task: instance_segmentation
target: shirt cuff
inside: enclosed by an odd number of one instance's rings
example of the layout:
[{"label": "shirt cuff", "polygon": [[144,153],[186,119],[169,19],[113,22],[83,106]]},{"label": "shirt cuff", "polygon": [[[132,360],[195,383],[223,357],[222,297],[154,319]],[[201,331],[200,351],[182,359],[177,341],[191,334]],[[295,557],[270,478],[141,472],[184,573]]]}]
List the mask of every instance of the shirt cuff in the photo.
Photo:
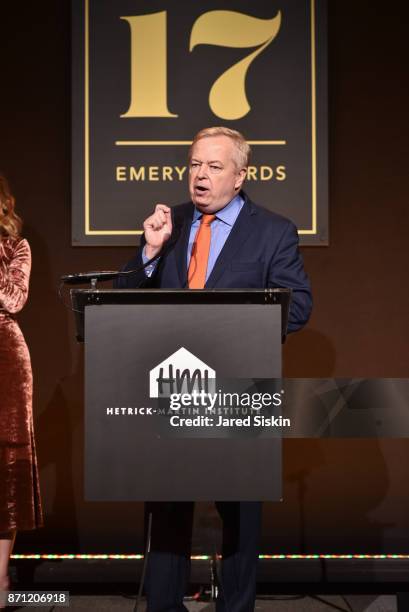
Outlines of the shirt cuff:
[{"label": "shirt cuff", "polygon": [[[150,278],[156,268],[158,261],[158,259],[144,268],[144,272],[147,277]],[[146,255],[145,248],[146,250],[146,245],[145,245],[142,251],[142,258],[143,264],[148,263],[146,262],[150,260],[149,259]]]}]

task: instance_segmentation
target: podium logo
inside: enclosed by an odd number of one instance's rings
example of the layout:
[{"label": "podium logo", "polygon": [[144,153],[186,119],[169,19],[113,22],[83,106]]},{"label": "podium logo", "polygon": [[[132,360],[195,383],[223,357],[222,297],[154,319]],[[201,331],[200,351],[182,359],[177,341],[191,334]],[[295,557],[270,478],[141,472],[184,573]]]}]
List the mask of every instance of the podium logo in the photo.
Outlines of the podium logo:
[{"label": "podium logo", "polygon": [[182,347],[150,371],[150,398],[169,397],[173,394],[191,393],[194,391],[209,393],[214,387],[215,371],[189,351]]}]

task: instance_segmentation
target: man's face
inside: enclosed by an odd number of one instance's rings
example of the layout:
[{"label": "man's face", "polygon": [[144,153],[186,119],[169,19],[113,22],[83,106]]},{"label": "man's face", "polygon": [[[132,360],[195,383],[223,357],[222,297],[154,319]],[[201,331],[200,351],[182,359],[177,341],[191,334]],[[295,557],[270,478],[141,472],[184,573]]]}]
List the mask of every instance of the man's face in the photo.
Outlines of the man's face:
[{"label": "man's face", "polygon": [[236,148],[234,142],[227,136],[222,135],[202,138],[196,142],[193,148],[190,162],[189,189],[192,201],[201,212],[208,214],[212,214],[225,207],[240,190],[246,174],[246,170],[237,168],[235,161]]}]

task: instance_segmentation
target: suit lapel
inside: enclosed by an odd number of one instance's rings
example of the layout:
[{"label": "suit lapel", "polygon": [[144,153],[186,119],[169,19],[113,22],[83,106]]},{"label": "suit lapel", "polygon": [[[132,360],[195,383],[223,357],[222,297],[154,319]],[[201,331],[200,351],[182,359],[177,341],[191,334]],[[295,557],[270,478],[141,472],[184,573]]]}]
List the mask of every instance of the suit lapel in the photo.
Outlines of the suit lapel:
[{"label": "suit lapel", "polygon": [[253,221],[257,212],[245,195],[245,202],[223,247],[218,257],[204,288],[208,289],[215,288],[220,277],[234,258],[236,254],[241,248],[253,230]]}]

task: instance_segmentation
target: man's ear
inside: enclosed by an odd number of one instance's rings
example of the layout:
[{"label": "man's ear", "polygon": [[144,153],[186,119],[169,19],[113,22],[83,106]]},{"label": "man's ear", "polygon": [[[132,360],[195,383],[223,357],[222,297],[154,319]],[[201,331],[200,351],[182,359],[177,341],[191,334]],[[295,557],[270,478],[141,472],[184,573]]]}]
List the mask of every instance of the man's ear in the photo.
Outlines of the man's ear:
[{"label": "man's ear", "polygon": [[235,190],[237,190],[241,189],[243,183],[244,183],[246,176],[247,172],[247,168],[243,168],[239,171],[235,184]]}]

